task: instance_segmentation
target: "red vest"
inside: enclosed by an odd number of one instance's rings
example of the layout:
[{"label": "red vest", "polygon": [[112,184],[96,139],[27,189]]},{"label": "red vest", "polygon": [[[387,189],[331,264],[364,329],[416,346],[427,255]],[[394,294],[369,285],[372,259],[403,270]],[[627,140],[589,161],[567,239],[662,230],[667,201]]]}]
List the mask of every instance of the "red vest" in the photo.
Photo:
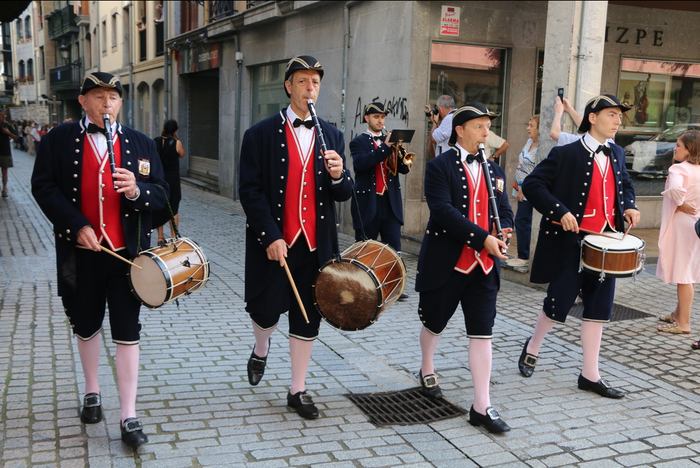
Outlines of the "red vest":
[{"label": "red vest", "polygon": [[[480,227],[490,232],[489,206],[489,199],[487,187],[483,177],[483,173],[479,171],[477,181],[478,186],[475,189],[473,178],[471,172],[465,164],[463,164],[468,184],[470,208],[469,209],[469,219]],[[485,248],[478,253],[471,247],[465,245],[458,261],[454,269],[465,274],[471,273],[476,266],[480,265],[485,274],[489,274],[494,265],[494,261]]]},{"label": "red vest", "polygon": [[[384,160],[382,162],[374,166],[375,168],[376,193],[380,195],[384,194],[387,188],[387,171]],[[376,141],[374,141],[375,150],[378,146]]]},{"label": "red vest", "polygon": [[[114,190],[108,154],[106,150],[99,158],[96,153],[96,148],[91,143],[91,135],[86,135],[84,141],[83,162],[81,184],[81,211],[91,224],[100,243],[104,240],[113,251],[126,247],[123,229],[121,223],[121,195]],[[121,154],[119,138],[115,138],[114,143],[115,162],[117,167],[121,167]]]},{"label": "red vest", "polygon": [[616,188],[615,183],[615,179],[610,161],[606,158],[605,177],[601,172],[596,161],[593,165],[593,175],[589,194],[580,228],[595,232],[603,232],[608,224],[614,231],[615,227],[615,203],[616,199],[615,192]]},{"label": "red vest", "polygon": [[[296,135],[290,121],[286,127],[286,136],[289,160],[286,188],[283,230],[283,238],[288,246],[292,247],[298,238],[303,233],[310,251],[316,250],[316,214],[314,164],[313,156],[314,150],[314,139],[312,139],[311,147],[306,149],[306,153],[301,149]],[[303,154],[307,155],[305,160]]]}]

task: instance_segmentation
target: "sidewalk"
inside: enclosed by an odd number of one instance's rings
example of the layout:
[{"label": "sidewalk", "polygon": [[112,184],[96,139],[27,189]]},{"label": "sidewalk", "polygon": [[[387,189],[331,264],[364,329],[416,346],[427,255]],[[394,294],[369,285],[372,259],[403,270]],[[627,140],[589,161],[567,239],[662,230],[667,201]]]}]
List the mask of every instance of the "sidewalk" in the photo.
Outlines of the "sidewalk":
[{"label": "sidewalk", "polygon": [[[438,467],[675,467],[700,466],[700,352],[690,350],[690,341],[700,337],[700,319],[694,306],[693,335],[660,335],[657,316],[674,310],[676,285],[663,285],[650,266],[639,278],[618,280],[616,303],[650,314],[637,319],[612,322],[605,329],[600,371],[611,384],[628,392],[623,400],[609,400],[575,388],[582,360],[579,339],[580,319],[572,318],[554,329],[545,342],[535,374],[528,380],[519,375],[516,364],[524,341],[531,333],[545,294],[541,290],[507,281],[502,282],[493,344],[492,403],[514,430],[500,437],[471,426],[465,416],[423,425],[375,427],[343,394],[392,391],[416,386],[420,359],[415,281],[416,257],[406,256],[409,300],[395,303],[374,325],[360,332],[342,332],[323,324],[314,349],[307,384],[322,414],[317,421],[302,420],[285,405],[290,377],[286,319],[275,333],[264,379],[256,388],[247,383],[246,365],[254,338],[243,300],[245,219],[239,203],[184,185],[180,217],[182,234],[196,241],[207,254],[212,274],[205,288],[180,301],[154,310],[142,309],[141,375],[137,409],[151,442],[135,451],[121,444],[113,343],[105,338],[101,364],[101,380],[105,421],[88,427],[78,421],[83,385],[77,350],[56,291],[52,229],[31,196],[29,182],[34,157],[15,150],[8,197],[0,200],[0,378],[0,467],[176,468],[181,467],[381,467],[385,466]],[[468,410],[474,390],[467,366],[468,344],[460,312],[455,315],[441,341],[436,358],[437,373],[447,400]],[[351,245],[352,237],[342,235],[341,248]]]}]

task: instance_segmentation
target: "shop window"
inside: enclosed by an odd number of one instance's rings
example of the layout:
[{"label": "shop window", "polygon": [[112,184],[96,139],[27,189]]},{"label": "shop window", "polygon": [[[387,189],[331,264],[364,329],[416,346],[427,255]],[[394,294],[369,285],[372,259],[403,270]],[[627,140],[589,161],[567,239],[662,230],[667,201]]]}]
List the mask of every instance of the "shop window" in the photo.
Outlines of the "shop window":
[{"label": "shop window", "polygon": [[[435,104],[440,95],[449,95],[453,97],[458,107],[470,102],[479,102],[483,104],[491,111],[502,113],[504,108],[504,80],[506,65],[506,50],[502,49],[455,44],[439,43],[433,43],[431,49],[430,90],[429,98],[431,106]],[[501,136],[504,115],[492,122],[491,131]]]},{"label": "shop window", "polygon": [[27,41],[31,40],[32,36],[31,16],[27,16],[25,19],[25,38]]},{"label": "shop window", "polygon": [[616,142],[625,148],[627,169],[633,178],[637,195],[658,195],[663,191],[669,167],[673,162],[673,150],[677,137],[684,131],[691,129],[700,129],[700,64],[629,59],[623,58],[622,62],[618,92],[619,100],[634,107],[624,114],[622,124],[616,137]]},{"label": "shop window", "polygon": [[257,67],[253,69],[252,77],[253,85],[253,93],[252,100],[253,106],[251,123],[255,123],[278,112],[289,105],[289,101],[284,90],[284,79],[286,62],[281,62]]}]

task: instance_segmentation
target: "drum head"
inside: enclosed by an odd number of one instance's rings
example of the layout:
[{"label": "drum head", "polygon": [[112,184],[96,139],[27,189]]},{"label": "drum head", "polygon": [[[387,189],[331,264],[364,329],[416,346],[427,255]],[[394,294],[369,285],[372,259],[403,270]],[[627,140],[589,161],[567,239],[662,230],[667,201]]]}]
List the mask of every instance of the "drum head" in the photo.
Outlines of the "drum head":
[{"label": "drum head", "polygon": [[364,329],[377,320],[381,310],[382,296],[379,282],[373,272],[369,270],[361,263],[346,259],[342,259],[338,262],[328,263],[321,268],[314,284],[313,291],[315,305],[325,320],[331,325],[341,330],[352,331]]},{"label": "drum head", "polygon": [[629,234],[626,236],[620,232],[612,233],[605,232],[605,236],[591,234],[584,237],[584,243],[600,250],[625,251],[640,249],[644,247],[645,242],[641,239],[635,236]]},{"label": "drum head", "polygon": [[166,300],[166,296],[170,285],[166,284],[166,276],[164,276],[163,267],[158,257],[146,254],[138,255],[132,262],[143,268],[139,269],[133,266],[130,267],[130,280],[133,291],[137,298],[147,307],[154,308],[161,306]]}]

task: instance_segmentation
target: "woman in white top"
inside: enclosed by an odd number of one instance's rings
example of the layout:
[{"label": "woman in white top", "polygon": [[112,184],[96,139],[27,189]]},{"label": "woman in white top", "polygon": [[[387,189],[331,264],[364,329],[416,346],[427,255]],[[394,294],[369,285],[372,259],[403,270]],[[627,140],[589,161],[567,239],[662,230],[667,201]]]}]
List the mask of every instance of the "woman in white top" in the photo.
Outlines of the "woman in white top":
[{"label": "woman in white top", "polygon": [[538,154],[538,145],[539,127],[540,115],[534,115],[530,120],[527,127],[528,139],[524,147],[519,156],[519,161],[516,169],[513,195],[517,197],[518,203],[517,212],[515,218],[514,225],[517,238],[517,248],[518,254],[517,258],[508,260],[507,265],[514,267],[526,267],[529,263],[532,217],[532,204],[523,196],[522,185],[525,179],[542,159]]}]

